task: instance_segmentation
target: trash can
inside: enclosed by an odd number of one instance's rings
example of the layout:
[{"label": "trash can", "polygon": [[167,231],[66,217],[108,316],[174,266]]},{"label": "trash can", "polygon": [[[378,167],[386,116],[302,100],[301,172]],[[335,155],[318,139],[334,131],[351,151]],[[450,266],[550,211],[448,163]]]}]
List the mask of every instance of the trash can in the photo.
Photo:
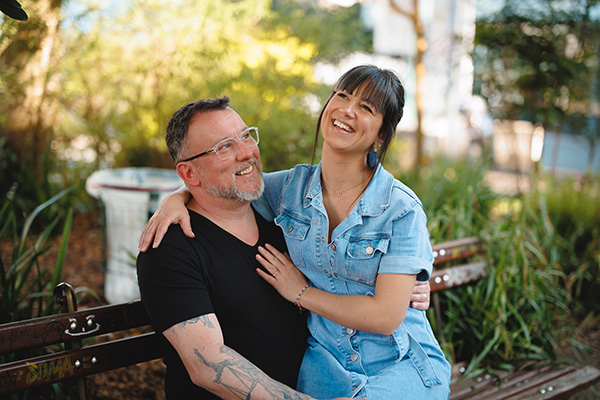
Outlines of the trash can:
[{"label": "trash can", "polygon": [[184,183],[174,170],[151,168],[122,168],[100,170],[92,173],[86,182],[86,190],[92,196],[100,200],[104,211],[105,257],[106,264],[104,290],[106,300],[110,303],[118,303],[134,300],[140,297],[135,266],[139,239],[144,226],[164,196],[180,187]]}]

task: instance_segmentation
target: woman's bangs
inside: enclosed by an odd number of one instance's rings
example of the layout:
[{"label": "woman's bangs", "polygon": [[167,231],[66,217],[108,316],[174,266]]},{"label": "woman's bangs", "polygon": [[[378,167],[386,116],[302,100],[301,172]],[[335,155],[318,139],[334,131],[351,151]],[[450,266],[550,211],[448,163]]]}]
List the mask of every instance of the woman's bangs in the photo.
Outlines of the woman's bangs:
[{"label": "woman's bangs", "polygon": [[335,91],[341,91],[341,90],[359,97],[373,105],[378,112],[384,114],[385,112],[385,104],[389,103],[390,94],[386,89],[383,81],[373,76],[348,76],[336,86]]}]

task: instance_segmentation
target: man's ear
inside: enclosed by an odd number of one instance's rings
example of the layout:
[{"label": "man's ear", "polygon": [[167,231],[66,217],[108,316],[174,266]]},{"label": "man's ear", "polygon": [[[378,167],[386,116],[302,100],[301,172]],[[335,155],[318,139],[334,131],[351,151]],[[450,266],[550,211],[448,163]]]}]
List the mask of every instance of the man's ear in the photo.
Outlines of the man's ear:
[{"label": "man's ear", "polygon": [[197,186],[201,183],[197,173],[194,168],[193,168],[187,162],[177,163],[176,169],[177,173],[182,180],[189,186]]}]

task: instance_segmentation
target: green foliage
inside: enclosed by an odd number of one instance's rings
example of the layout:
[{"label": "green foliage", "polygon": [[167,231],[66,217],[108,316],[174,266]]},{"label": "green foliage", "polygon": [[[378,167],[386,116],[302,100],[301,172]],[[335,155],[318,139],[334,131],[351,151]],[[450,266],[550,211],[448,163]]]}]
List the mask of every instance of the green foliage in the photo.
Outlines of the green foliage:
[{"label": "green foliage", "polygon": [[484,173],[490,167],[484,161],[478,161],[437,159],[430,165],[403,175],[397,173],[401,180],[414,190],[421,200],[428,215],[428,226],[433,242],[440,242],[459,237],[479,234],[490,221],[484,216],[489,214],[498,197],[484,182]]},{"label": "green foliage", "polygon": [[563,239],[560,244],[560,258],[555,262],[560,263],[561,270],[565,273],[566,287],[569,291],[578,301],[576,311],[580,317],[584,317],[588,312],[600,313],[600,293],[597,289],[600,285],[600,177],[596,176],[590,179],[570,178],[559,179],[543,174],[539,179],[539,190],[527,196],[525,201],[538,212],[546,212],[554,227]]},{"label": "green foliage", "polygon": [[19,163],[16,157],[5,144],[4,140],[0,136],[0,198],[11,199],[12,212],[16,216],[17,228],[20,229],[26,217],[40,204],[45,202],[58,192],[69,186],[68,195],[60,197],[59,201],[36,218],[31,229],[34,233],[46,228],[56,218],[66,218],[66,210],[73,207],[75,211],[83,212],[93,209],[91,200],[84,192],[85,179],[90,172],[90,165],[82,164],[68,163],[53,156],[52,148],[48,147],[42,156],[43,173],[39,176],[26,164]]},{"label": "green foliage", "polygon": [[226,94],[231,97],[233,106],[249,125],[258,125],[261,133],[261,153],[266,170],[285,168],[310,160],[314,127],[314,104],[321,104],[327,94],[311,75],[315,61],[337,58],[342,53],[365,48],[369,35],[359,28],[359,6],[329,10],[320,9],[316,1],[289,1],[249,0],[241,2],[192,2],[183,7],[175,7],[169,2],[131,0],[123,3],[112,12],[95,9],[97,2],[89,0],[80,3],[81,13],[63,23],[63,44],[65,51],[58,69],[62,77],[60,96],[60,121],[56,128],[55,146],[63,151],[72,147],[73,141],[83,137],[97,155],[94,165],[173,167],[164,142],[165,127],[173,112],[189,101]]},{"label": "green foliage", "polygon": [[343,7],[332,5],[327,10],[323,10],[316,1],[280,0],[274,0],[272,7],[274,18],[265,23],[287,30],[293,35],[306,42],[314,43],[317,47],[317,53],[315,57],[315,61],[339,59],[345,55],[358,51],[372,52],[372,33],[365,31],[361,23],[361,7],[359,3],[351,7]]},{"label": "green foliage", "polygon": [[[593,110],[598,101],[598,81],[600,52],[600,21],[590,12],[598,1],[565,2],[557,0],[542,0],[533,5],[530,1],[513,0],[507,2],[499,13],[477,21],[474,55],[475,73],[474,91],[486,98],[495,117],[502,119],[523,119],[543,125],[546,130],[561,130],[563,125],[568,124],[567,116],[574,113],[581,113],[591,116],[597,114]],[[586,136],[592,145],[600,131]],[[574,128],[574,133],[581,133]]]},{"label": "green foliage", "polygon": [[[583,184],[575,180],[556,181],[545,175],[540,178],[535,190],[523,198],[493,193],[485,183],[486,164],[468,161],[435,160],[428,168],[399,177],[421,197],[428,216],[428,224],[434,243],[469,236],[480,236],[486,244],[489,276],[478,283],[440,293],[443,313],[443,327],[433,325],[438,338],[444,337],[448,343],[443,348],[450,360],[469,362],[468,372],[474,373],[490,365],[499,368],[513,368],[524,360],[550,361],[562,358],[564,343],[574,342],[577,323],[589,313],[597,313],[600,299],[597,289],[600,275],[598,243],[600,239],[600,208],[598,178],[592,183]],[[430,309],[430,321],[435,324],[435,319]]]},{"label": "green foliage", "polygon": [[19,229],[18,217],[11,200],[7,199],[0,210],[0,239],[11,237],[13,244],[12,253],[7,256],[1,255],[0,260],[0,286],[2,293],[0,300],[0,323],[4,323],[51,314],[53,307],[53,289],[60,281],[66,253],[72,222],[73,210],[69,208],[63,221],[62,240],[55,265],[51,268],[41,265],[40,259],[52,246],[49,242],[52,237],[54,229],[62,219],[57,217],[34,239],[31,230],[35,218],[68,194],[71,190],[67,189],[35,208],[25,221],[23,227]]}]

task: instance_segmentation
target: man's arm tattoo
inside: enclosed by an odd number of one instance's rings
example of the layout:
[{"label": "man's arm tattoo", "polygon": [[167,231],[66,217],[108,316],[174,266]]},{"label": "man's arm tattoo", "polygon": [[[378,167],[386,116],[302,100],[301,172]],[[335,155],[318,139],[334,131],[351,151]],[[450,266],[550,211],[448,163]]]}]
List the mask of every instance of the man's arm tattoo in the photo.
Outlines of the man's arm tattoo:
[{"label": "man's arm tattoo", "polygon": [[[214,382],[226,389],[237,398],[250,400],[254,394],[262,389],[265,392],[274,400],[284,399],[289,400],[308,400],[312,397],[296,391],[283,384],[276,381],[269,377],[255,366],[232,349],[224,345],[219,348],[221,353],[228,356],[229,358],[215,363],[208,361],[198,349],[194,349],[195,354],[201,362],[216,372],[216,377]],[[226,383],[225,373],[228,379]]]},{"label": "man's arm tattoo", "polygon": [[192,325],[198,323],[202,323],[204,327],[211,328],[209,329],[214,329],[215,327],[207,315],[203,315],[201,316],[189,319],[178,324],[179,329],[180,328],[184,328],[188,325]]}]

